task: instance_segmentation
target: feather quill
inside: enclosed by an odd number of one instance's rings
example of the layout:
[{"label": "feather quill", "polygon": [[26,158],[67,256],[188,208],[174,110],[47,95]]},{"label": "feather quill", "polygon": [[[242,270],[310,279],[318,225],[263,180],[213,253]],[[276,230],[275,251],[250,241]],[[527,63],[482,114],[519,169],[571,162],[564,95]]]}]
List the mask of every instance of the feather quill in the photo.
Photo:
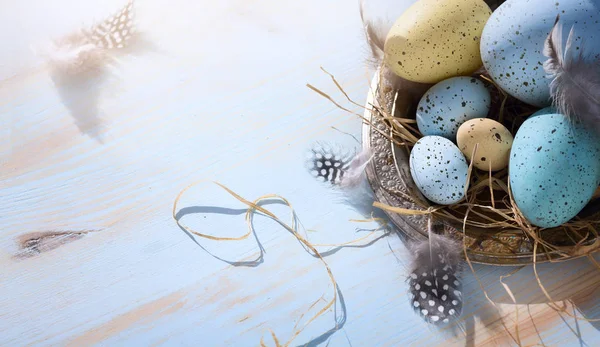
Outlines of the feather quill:
[{"label": "feather quill", "polygon": [[553,104],[557,111],[572,120],[578,120],[600,133],[600,61],[591,61],[584,56],[585,50],[582,43],[577,53],[572,52],[573,48],[573,43],[575,36],[573,26],[570,31],[563,49],[563,27],[559,20],[561,16],[557,16],[555,23],[545,42],[543,53],[548,59],[543,64],[545,71],[552,80],[550,88]]},{"label": "feather quill", "polygon": [[413,258],[410,266],[409,285],[409,295],[411,307],[426,321],[435,325],[448,323],[457,319],[461,314],[463,305],[462,294],[462,285],[459,277],[462,270],[461,245],[460,243],[443,235],[443,224],[439,224],[430,216],[428,222],[428,240],[414,242],[410,247]]}]

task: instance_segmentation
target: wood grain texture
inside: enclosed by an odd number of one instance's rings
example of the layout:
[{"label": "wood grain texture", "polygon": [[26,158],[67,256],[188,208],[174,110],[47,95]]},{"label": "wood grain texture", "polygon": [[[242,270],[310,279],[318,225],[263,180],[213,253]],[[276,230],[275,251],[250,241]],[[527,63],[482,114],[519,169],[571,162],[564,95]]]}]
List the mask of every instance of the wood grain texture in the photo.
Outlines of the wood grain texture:
[{"label": "wood grain texture", "polygon": [[[359,136],[361,126],[357,118],[342,112],[305,87],[308,82],[343,100],[320,66],[335,74],[351,97],[360,104],[365,100],[371,77],[364,62],[369,50],[363,42],[357,3],[339,0],[327,1],[224,0],[220,1],[148,0],[138,3],[141,26],[151,43],[139,54],[126,55],[100,88],[96,81],[69,88],[55,83],[29,49],[30,44],[60,35],[122,7],[121,1],[27,0],[0,2],[0,39],[5,54],[0,55],[0,324],[0,346],[196,346],[255,346],[273,330],[281,340],[287,340],[298,319],[320,297],[313,314],[333,295],[324,267],[275,221],[259,216],[254,219],[257,239],[226,243],[190,238],[171,219],[172,200],[187,184],[200,179],[218,180],[249,200],[273,192],[290,199],[310,238],[314,243],[341,243],[365,234],[356,228],[374,229],[376,225],[350,222],[365,217],[339,201],[339,196],[315,182],[302,166],[305,152],[314,140],[329,140],[356,147],[355,140],[331,127]],[[600,284],[599,270],[586,259],[538,266],[541,281],[564,312],[556,313],[534,279],[532,267],[526,267],[504,280],[515,294],[516,306],[499,281],[514,269],[475,266],[479,279],[497,308],[484,297],[477,279],[467,271],[464,278],[466,300],[463,323],[436,332],[413,315],[406,296],[405,249],[397,235],[389,235],[363,246],[330,250],[326,258],[335,275],[342,296],[335,309],[315,321],[293,342],[338,346],[488,346],[514,345],[517,324],[522,345],[544,344],[548,346],[599,345],[599,324],[570,317],[600,318],[597,289]],[[215,186],[206,183],[191,190],[181,199],[185,223],[200,231],[228,237],[245,233],[244,206]],[[290,211],[280,204],[264,205],[286,221]],[[49,232],[66,232],[69,236],[58,243]],[[38,251],[19,258],[24,246]],[[80,237],[68,233],[95,230]]]}]

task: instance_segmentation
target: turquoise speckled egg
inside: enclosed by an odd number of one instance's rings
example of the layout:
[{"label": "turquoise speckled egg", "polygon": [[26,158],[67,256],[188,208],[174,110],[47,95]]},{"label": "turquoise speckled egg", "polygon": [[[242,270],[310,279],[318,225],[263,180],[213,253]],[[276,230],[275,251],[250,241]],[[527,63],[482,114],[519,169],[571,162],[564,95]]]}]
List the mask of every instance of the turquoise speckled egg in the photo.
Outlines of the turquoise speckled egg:
[{"label": "turquoise speckled egg", "polygon": [[491,97],[489,92],[483,83],[478,79],[471,77],[453,77],[437,83],[426,92],[419,102],[416,115],[417,125],[421,133],[426,136],[431,135],[441,136],[449,139],[455,141],[458,129],[465,121],[476,118],[483,118],[487,117],[491,104]]},{"label": "turquoise speckled egg", "polygon": [[573,51],[578,54],[583,39],[585,41],[584,52],[589,55],[588,59],[600,59],[600,0],[508,0],[495,11],[487,22],[482,34],[480,51],[485,68],[497,84],[510,95],[526,103],[539,107],[545,107],[551,104],[549,85],[551,80],[547,78],[542,65],[547,59],[543,54],[544,43],[555,22],[556,17],[560,14],[560,20],[563,25],[563,46],[566,42],[569,32],[573,24],[575,32],[573,46]]},{"label": "turquoise speckled egg", "polygon": [[455,144],[446,138],[438,136],[424,136],[415,145],[411,151],[409,163],[412,177],[416,185],[424,196],[435,203],[446,205],[457,203],[464,197],[464,191],[467,178],[468,165],[463,155]]},{"label": "turquoise speckled egg", "polygon": [[554,109],[547,108],[539,111],[525,121],[516,134],[510,154],[509,178],[515,203],[530,223],[537,226],[547,228],[555,227],[567,222],[577,215],[589,201],[600,182],[600,143],[592,131],[577,123],[573,123],[564,115],[555,113]]}]

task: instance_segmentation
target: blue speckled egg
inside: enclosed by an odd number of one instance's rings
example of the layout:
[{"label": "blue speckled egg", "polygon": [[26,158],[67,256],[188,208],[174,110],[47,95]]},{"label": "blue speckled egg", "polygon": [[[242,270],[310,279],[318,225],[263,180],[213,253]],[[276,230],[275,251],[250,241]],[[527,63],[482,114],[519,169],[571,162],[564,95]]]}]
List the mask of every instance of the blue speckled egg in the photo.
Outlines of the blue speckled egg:
[{"label": "blue speckled egg", "polygon": [[491,104],[491,97],[489,92],[483,83],[476,78],[470,77],[454,77],[442,81],[436,84],[425,93],[419,102],[416,115],[417,125],[421,133],[425,136],[433,135],[437,136],[441,136],[449,139],[455,141],[458,129],[465,121],[476,118],[483,118],[487,117]]},{"label": "blue speckled egg", "polygon": [[600,0],[508,0],[495,11],[486,24],[482,34],[480,50],[484,66],[490,75],[501,88],[514,97],[526,103],[539,107],[545,107],[551,105],[549,86],[551,80],[547,78],[543,68],[543,62],[547,59],[543,54],[544,43],[554,24],[558,14],[563,25],[563,44],[565,43],[570,29],[575,24],[575,38],[573,45],[575,52],[580,49],[582,39],[585,39],[585,52],[589,54],[589,59],[600,59]]},{"label": "blue speckled egg", "polygon": [[556,227],[570,220],[578,214],[589,201],[600,182],[600,143],[592,131],[577,123],[573,123],[562,114],[557,114],[551,107],[539,111],[525,121],[516,134],[510,154],[509,177],[512,193],[517,206],[528,221],[534,225],[546,228]]},{"label": "blue speckled egg", "polygon": [[409,163],[412,177],[417,187],[426,198],[438,204],[447,205],[456,203],[463,199],[468,169],[468,165],[463,155],[457,146],[452,142],[444,137],[436,136],[424,136],[415,145],[411,151]]}]

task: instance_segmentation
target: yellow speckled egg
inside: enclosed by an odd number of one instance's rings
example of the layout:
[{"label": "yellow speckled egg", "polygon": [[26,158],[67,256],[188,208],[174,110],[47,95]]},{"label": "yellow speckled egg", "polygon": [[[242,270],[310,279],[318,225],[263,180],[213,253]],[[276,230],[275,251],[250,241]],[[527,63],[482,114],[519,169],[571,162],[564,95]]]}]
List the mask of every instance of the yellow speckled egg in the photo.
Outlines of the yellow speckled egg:
[{"label": "yellow speckled egg", "polygon": [[483,66],[480,51],[480,38],[484,27],[492,12],[487,4],[482,0],[419,0],[404,12],[396,21],[390,30],[385,42],[385,60],[390,69],[402,78],[415,82],[432,84],[451,77],[469,75],[473,73]]},{"label": "yellow speckled egg", "polygon": [[473,164],[476,168],[487,171],[491,168],[492,171],[497,171],[507,167],[509,162],[509,156],[513,141],[513,137],[509,130],[502,124],[494,120],[487,118],[476,118],[463,123],[459,128],[457,134],[457,144],[462,153],[466,156],[470,163],[474,147],[478,144],[477,150]]}]

